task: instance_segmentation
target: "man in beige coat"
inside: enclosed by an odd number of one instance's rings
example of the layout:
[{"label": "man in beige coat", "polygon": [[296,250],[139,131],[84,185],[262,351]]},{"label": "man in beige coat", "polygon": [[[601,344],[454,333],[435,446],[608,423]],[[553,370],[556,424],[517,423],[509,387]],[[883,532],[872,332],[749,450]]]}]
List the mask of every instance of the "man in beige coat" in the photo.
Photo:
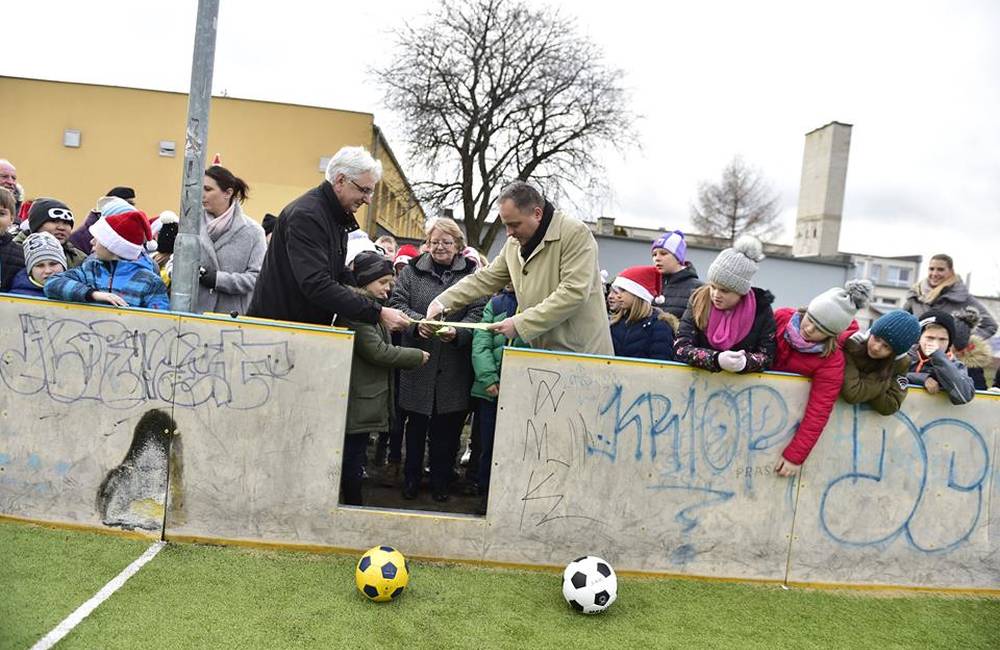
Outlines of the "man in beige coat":
[{"label": "man in beige coat", "polygon": [[597,243],[587,226],[578,220],[555,214],[554,208],[529,184],[517,181],[504,188],[498,200],[499,216],[505,227],[508,238],[498,257],[485,269],[464,279],[438,296],[428,309],[427,317],[433,319],[445,312],[459,308],[479,298],[492,295],[508,284],[512,284],[519,303],[519,313],[493,325],[489,328],[512,339],[518,335],[537,349],[607,355],[614,355],[599,269]]}]

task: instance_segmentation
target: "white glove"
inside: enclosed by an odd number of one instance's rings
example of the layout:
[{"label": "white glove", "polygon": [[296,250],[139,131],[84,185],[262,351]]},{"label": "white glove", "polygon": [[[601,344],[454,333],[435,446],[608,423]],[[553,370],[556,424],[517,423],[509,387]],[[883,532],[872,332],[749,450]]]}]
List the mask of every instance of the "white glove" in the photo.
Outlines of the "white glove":
[{"label": "white glove", "polygon": [[718,361],[719,365],[723,370],[734,373],[739,373],[747,366],[747,360],[745,351],[723,351],[718,356]]}]

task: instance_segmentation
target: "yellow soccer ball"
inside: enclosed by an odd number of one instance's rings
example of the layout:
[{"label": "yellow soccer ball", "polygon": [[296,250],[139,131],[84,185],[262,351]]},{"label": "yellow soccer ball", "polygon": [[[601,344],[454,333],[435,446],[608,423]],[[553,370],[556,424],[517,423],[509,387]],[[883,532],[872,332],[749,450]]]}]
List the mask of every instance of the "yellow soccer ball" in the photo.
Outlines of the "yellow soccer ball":
[{"label": "yellow soccer ball", "polygon": [[386,602],[399,596],[404,590],[408,583],[409,573],[408,563],[402,553],[390,546],[377,546],[364,553],[357,564],[355,576],[357,589],[369,599],[376,602]]}]

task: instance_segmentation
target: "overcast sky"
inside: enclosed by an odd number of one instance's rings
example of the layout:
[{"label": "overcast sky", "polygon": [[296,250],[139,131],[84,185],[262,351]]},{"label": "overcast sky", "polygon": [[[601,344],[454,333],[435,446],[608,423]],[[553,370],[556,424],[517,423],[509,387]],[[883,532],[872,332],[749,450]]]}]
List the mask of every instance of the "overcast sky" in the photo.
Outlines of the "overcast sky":
[{"label": "overcast sky", "polygon": [[[735,153],[761,169],[782,197],[786,227],[781,242],[791,242],[805,132],[834,120],[854,124],[840,247],[842,251],[891,255],[951,253],[961,274],[973,272],[972,289],[981,295],[1000,292],[1000,0],[903,1],[712,0],[651,3],[626,0],[613,2],[554,2],[603,48],[608,62],[626,72],[643,149],[607,157],[608,182],[616,191],[597,209],[621,223],[684,229],[699,180],[714,179]],[[404,164],[407,156],[394,116],[382,107],[380,92],[365,71],[390,59],[392,26],[417,17],[437,4],[423,0],[363,2],[221,0],[213,90],[232,96],[373,112]],[[0,74],[180,91],[188,90],[197,0],[67,1],[6,2]]]}]

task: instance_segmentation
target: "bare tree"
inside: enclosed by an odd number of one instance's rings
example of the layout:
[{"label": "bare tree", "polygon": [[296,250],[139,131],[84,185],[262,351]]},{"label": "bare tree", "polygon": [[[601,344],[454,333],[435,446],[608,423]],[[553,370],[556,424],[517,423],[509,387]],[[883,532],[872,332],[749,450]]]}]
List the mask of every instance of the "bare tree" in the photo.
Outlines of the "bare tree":
[{"label": "bare tree", "polygon": [[601,166],[595,154],[606,142],[620,147],[636,141],[621,72],[603,64],[598,47],[577,33],[574,24],[551,9],[538,9],[520,0],[444,0],[421,26],[405,25],[395,31],[396,51],[391,64],[373,72],[383,88],[386,104],[400,116],[412,158],[429,171],[429,178],[413,184],[421,199],[442,206],[459,204],[470,244],[486,251],[503,225],[497,220],[487,223],[490,207],[504,184],[517,179],[534,181],[549,195],[571,188],[587,187]]},{"label": "bare tree", "polygon": [[738,154],[724,169],[720,183],[702,182],[699,186],[697,204],[691,206],[691,221],[696,229],[704,234],[727,238],[732,243],[741,234],[753,234],[764,240],[779,235],[783,227],[777,220],[780,213],[780,197],[762,177],[759,171],[747,165]]}]

